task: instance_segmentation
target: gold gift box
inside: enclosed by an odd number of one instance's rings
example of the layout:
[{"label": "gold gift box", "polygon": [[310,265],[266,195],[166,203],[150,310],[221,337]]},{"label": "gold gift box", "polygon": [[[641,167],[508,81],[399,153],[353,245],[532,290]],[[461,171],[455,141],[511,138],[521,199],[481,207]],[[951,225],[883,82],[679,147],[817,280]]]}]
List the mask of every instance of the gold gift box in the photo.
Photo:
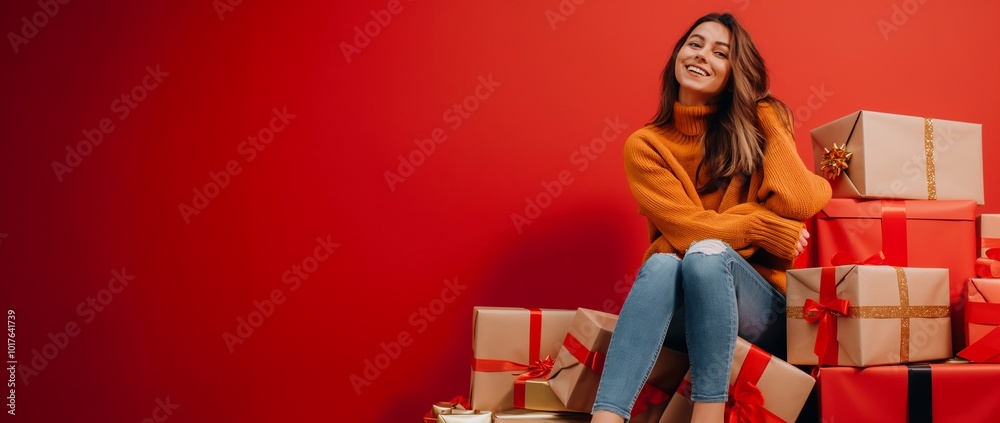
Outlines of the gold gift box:
[{"label": "gold gift box", "polygon": [[[984,181],[982,147],[982,125],[978,124],[868,111],[858,111],[811,130],[816,173],[830,178],[834,198],[880,198],[907,199],[974,200],[980,205],[984,204]],[[833,157],[841,147],[852,155],[849,161]],[[825,168],[839,170],[839,175],[826,173]]]},{"label": "gold gift box", "polygon": [[570,411],[560,400],[551,389],[549,381],[542,378],[525,380],[525,388],[524,409],[543,411]]},{"label": "gold gift box", "polygon": [[527,410],[510,410],[508,411],[498,412],[495,417],[494,423],[589,423],[592,416],[588,413],[554,412]]},{"label": "gold gift box", "polygon": [[[893,364],[944,359],[952,357],[951,324],[949,313],[949,269],[846,265],[835,267],[836,298],[849,301],[847,316],[836,317],[837,365],[862,367],[885,364]],[[787,270],[787,329],[788,363],[802,365],[816,365],[819,359],[814,351],[820,324],[805,321],[803,307],[807,299],[820,302],[821,268]]]}]

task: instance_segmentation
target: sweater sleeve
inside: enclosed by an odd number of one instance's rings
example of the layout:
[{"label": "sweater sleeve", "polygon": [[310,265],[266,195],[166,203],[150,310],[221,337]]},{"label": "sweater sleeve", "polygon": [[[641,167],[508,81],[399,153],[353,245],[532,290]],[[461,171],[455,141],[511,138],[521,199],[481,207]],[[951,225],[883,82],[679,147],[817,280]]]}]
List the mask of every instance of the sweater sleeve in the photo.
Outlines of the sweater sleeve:
[{"label": "sweater sleeve", "polygon": [[791,121],[790,117],[784,122],[779,114],[783,112],[773,105],[762,103],[757,110],[765,139],[765,152],[762,165],[763,173],[763,182],[757,193],[757,198],[764,206],[785,218],[802,221],[809,218],[822,209],[831,198],[832,190],[826,179],[808,170],[797,153],[795,141],[789,127]]},{"label": "sweater sleeve", "polygon": [[745,256],[750,256],[759,246],[778,257],[790,259],[794,258],[798,239],[803,226],[801,222],[784,218],[758,204],[746,203],[732,207],[721,213],[706,209],[695,203],[691,196],[697,196],[691,187],[685,187],[673,169],[683,172],[678,166],[672,168],[665,157],[642,134],[633,134],[625,143],[625,168],[629,186],[643,213],[656,227],[664,238],[678,251],[685,252],[692,242],[705,239],[720,239]]}]

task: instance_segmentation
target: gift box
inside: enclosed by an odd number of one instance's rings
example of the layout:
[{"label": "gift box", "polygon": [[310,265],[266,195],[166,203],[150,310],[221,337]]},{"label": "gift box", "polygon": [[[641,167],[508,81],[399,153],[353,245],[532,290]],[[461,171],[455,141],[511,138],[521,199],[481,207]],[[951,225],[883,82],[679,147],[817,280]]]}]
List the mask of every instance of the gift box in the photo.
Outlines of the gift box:
[{"label": "gift box", "polygon": [[526,398],[526,382],[531,379],[548,376],[545,367],[550,367],[554,356],[558,353],[568,328],[576,314],[575,310],[532,309],[523,308],[474,307],[473,359],[471,383],[471,406],[475,409],[494,411],[514,409],[516,403],[523,404]]},{"label": "gift box", "polygon": [[[549,382],[555,394],[569,410],[588,412],[592,410],[610,341],[617,319],[617,315],[586,309],[580,307],[569,329],[555,362]],[[670,394],[675,391],[688,367],[688,360],[685,354],[664,347],[660,353],[647,381],[647,385],[641,393],[633,408],[631,421],[657,421],[665,406]]]},{"label": "gift box", "polygon": [[1000,279],[985,279],[973,278],[968,281],[966,336],[970,345],[981,339],[988,333],[1000,326]]},{"label": "gift box", "polygon": [[1000,363],[1000,279],[982,279],[974,278],[969,280],[967,299],[967,311],[966,334],[969,346],[958,353],[959,356],[974,362]]},{"label": "gift box", "polygon": [[953,342],[953,351],[959,351],[964,345],[964,293],[967,279],[975,277],[976,248],[975,217],[976,204],[972,201],[924,201],[832,199],[817,216],[814,240],[817,256],[817,266],[829,266],[857,262],[905,267],[945,268],[950,270],[950,296]]},{"label": "gift box", "polygon": [[459,413],[443,414],[437,415],[437,423],[493,423],[493,413],[489,411],[473,410],[466,410],[471,412],[458,414]]},{"label": "gift box", "polygon": [[986,364],[918,364],[907,366],[882,366],[862,369],[842,367],[827,367],[820,370],[818,379],[822,422],[869,422],[892,423],[921,422],[949,423],[996,422],[1000,413],[1000,384],[996,383],[1000,378],[1000,365]]},{"label": "gift box", "polygon": [[[741,338],[737,338],[730,377],[729,400],[726,406],[726,421],[764,423],[795,422],[812,389],[815,382],[812,377],[795,367],[771,355]],[[690,423],[693,404],[690,398],[691,394],[690,373],[688,373],[676,393],[671,399],[660,421],[662,423]]]},{"label": "gift box", "polygon": [[984,214],[977,217],[977,230],[980,250],[978,255],[982,257],[987,257],[987,250],[1000,248],[1000,214]]},{"label": "gift box", "polygon": [[952,357],[948,296],[948,269],[908,268],[885,266],[848,265],[847,266],[787,270],[787,327],[788,363],[803,365],[865,366],[945,359]]},{"label": "gift box", "polygon": [[469,409],[470,405],[468,399],[462,396],[455,396],[449,401],[443,401],[433,404],[431,409],[425,415],[423,419],[423,423],[437,423],[439,415],[462,414],[479,414],[478,410],[473,410]]},{"label": "gift box", "polygon": [[514,406],[520,408],[541,411],[570,411],[561,401],[555,394],[550,386],[550,381],[543,378],[524,380],[524,401]]},{"label": "gift box", "polygon": [[982,126],[978,124],[866,111],[859,111],[811,130],[816,172],[830,180],[834,198],[883,198],[925,200],[974,200],[980,205],[984,203],[984,188],[982,148]]},{"label": "gift box", "polygon": [[431,412],[435,420],[437,415],[442,414],[447,414],[468,412],[471,406],[470,405],[469,400],[464,397],[459,395],[452,398],[451,400],[438,402],[432,405]]},{"label": "gift box", "polygon": [[494,423],[589,423],[591,420],[591,415],[587,413],[559,412],[551,412],[528,410],[510,410],[508,411],[498,412],[495,416]]}]

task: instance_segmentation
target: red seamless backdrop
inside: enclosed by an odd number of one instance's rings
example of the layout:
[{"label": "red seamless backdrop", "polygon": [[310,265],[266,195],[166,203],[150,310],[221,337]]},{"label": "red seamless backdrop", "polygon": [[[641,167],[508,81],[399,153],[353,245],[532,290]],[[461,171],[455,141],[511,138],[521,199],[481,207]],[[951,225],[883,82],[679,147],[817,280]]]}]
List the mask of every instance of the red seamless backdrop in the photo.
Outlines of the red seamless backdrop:
[{"label": "red seamless backdrop", "polygon": [[[659,75],[675,41],[701,13],[726,9],[738,14],[770,65],[773,92],[794,108],[799,153],[810,158],[809,129],[860,109],[983,123],[987,212],[1000,212],[999,157],[1000,62],[994,44],[1000,36],[1000,3],[902,0],[807,2],[743,0],[705,2],[558,0],[503,2],[418,1],[302,2],[291,3],[224,0],[189,2],[90,2],[9,0],[0,3],[0,26],[8,43],[0,48],[0,91],[3,104],[0,149],[0,304],[16,314],[16,419],[43,421],[415,421],[433,402],[468,393],[472,306],[581,307],[617,312],[647,244],[645,224],[624,182],[621,142],[650,119],[656,108]],[[365,372],[366,359],[384,368]]]}]

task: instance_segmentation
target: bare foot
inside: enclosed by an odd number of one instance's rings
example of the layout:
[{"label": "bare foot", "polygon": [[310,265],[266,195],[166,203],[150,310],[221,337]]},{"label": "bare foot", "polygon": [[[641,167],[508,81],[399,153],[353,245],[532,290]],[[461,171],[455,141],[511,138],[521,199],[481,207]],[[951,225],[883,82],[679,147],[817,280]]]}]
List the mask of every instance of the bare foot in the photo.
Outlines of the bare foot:
[{"label": "bare foot", "polygon": [[723,402],[714,403],[700,402],[695,402],[693,406],[691,423],[719,423],[724,421],[725,407],[725,403]]},{"label": "bare foot", "polygon": [[603,410],[599,410],[594,412],[591,423],[623,423],[624,419],[616,414]]}]

